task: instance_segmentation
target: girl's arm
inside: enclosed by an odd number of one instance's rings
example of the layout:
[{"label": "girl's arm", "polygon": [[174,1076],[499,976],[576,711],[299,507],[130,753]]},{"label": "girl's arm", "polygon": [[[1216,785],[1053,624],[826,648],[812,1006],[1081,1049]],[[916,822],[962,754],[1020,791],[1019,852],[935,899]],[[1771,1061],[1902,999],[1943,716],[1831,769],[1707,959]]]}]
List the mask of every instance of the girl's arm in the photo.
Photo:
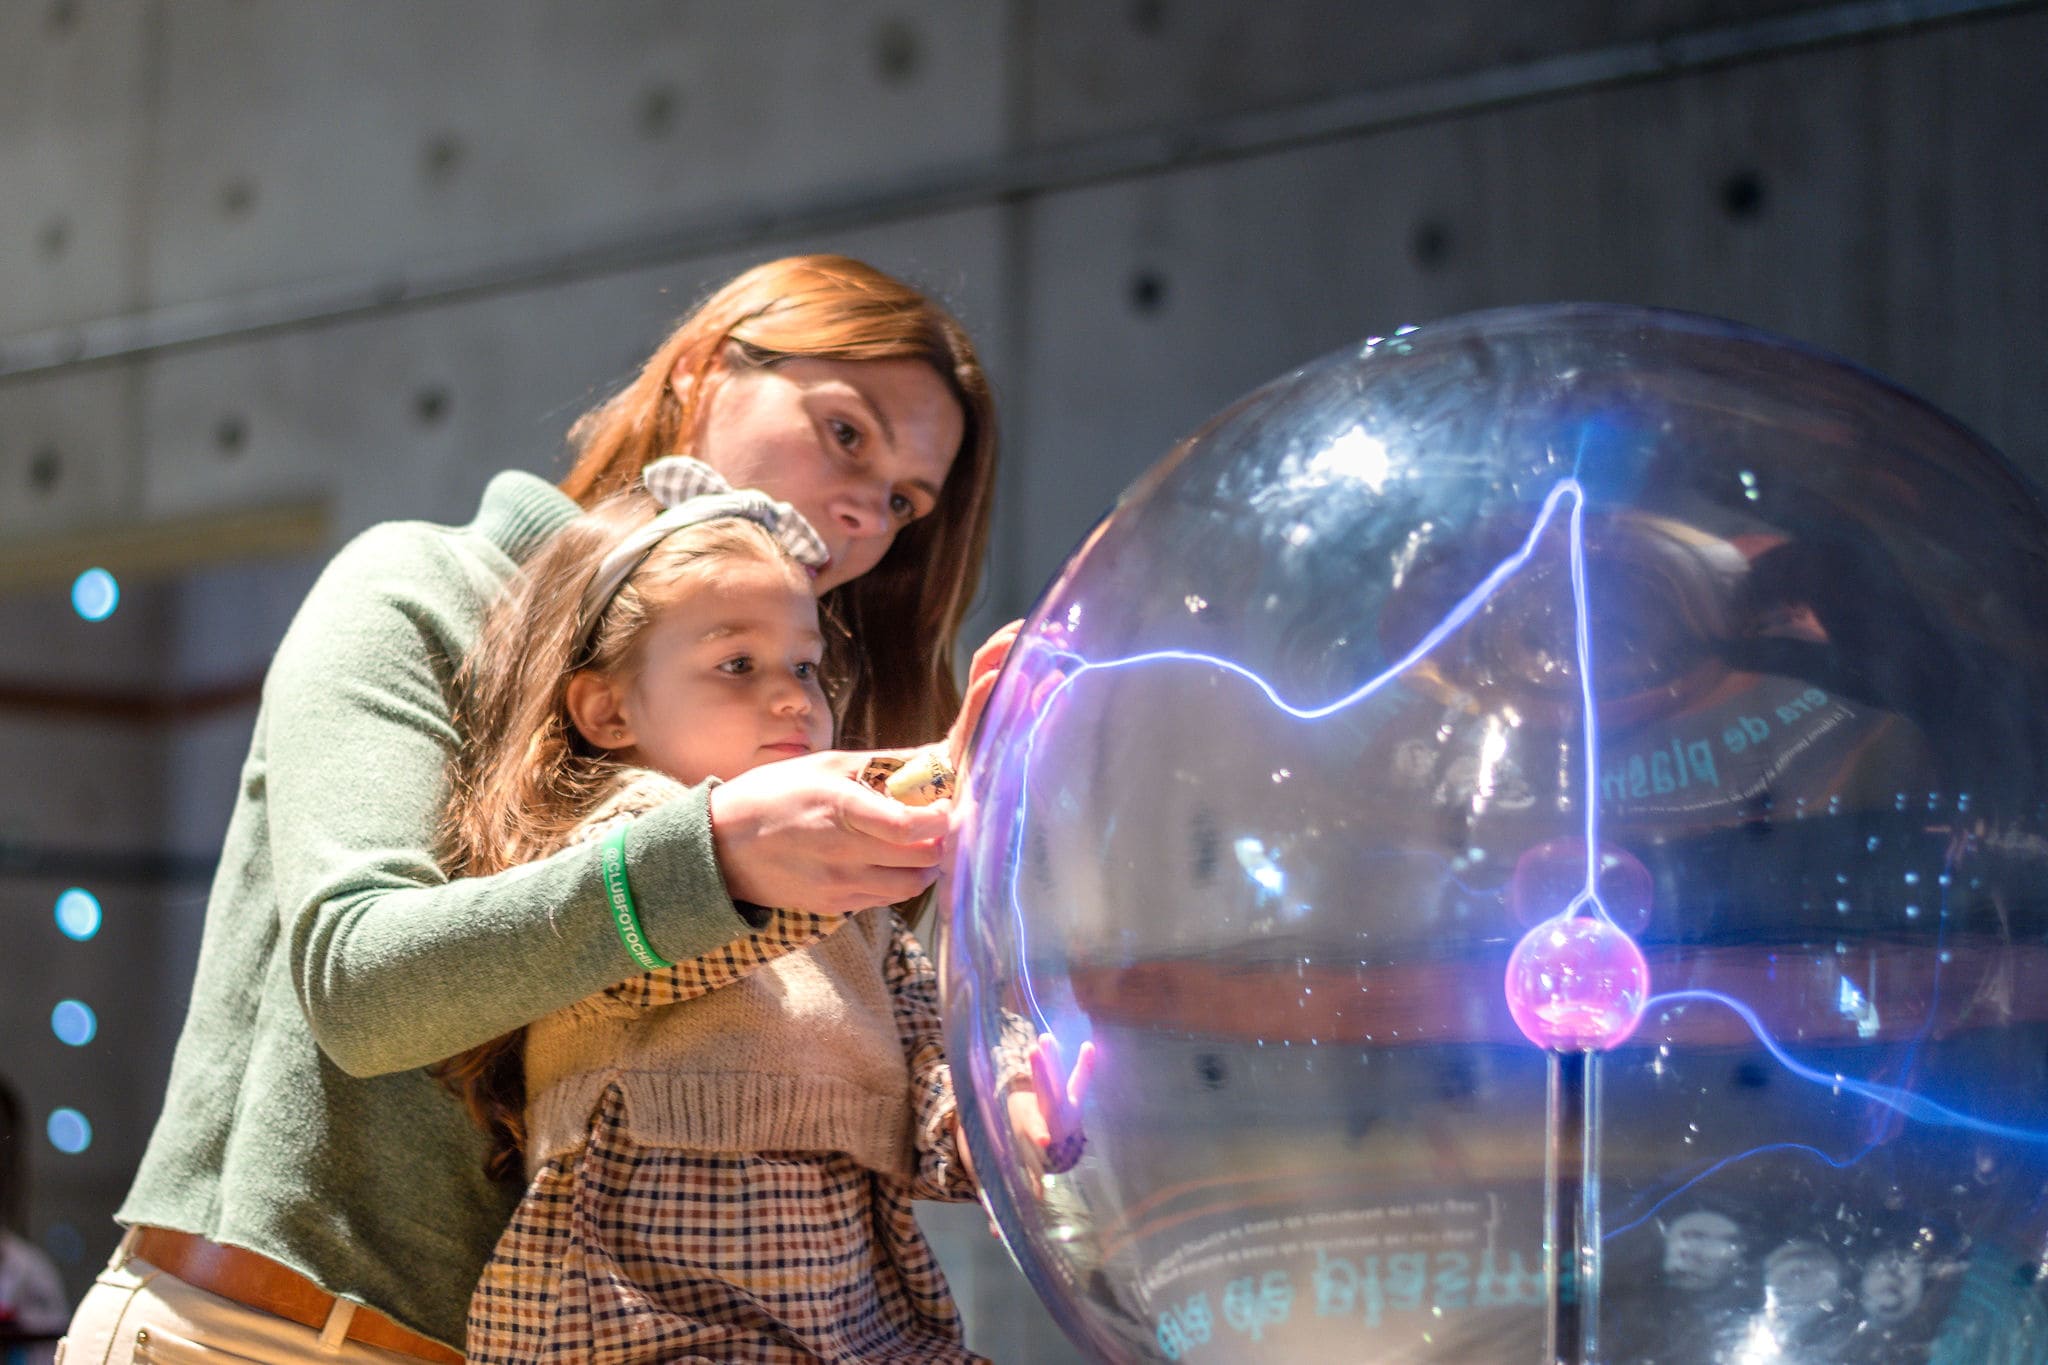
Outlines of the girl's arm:
[{"label": "girl's arm", "polygon": [[[977,1187],[956,1120],[956,1098],[951,1070],[946,1060],[935,972],[929,956],[898,915],[891,914],[892,938],[885,965],[900,1038],[909,1064],[917,1155],[911,1193],[913,1198],[960,1201],[974,1199]],[[1030,1031],[1023,1021],[1006,1018],[1005,1036],[998,1049],[999,1087],[1012,1107],[1036,1104],[1031,1093]]]}]

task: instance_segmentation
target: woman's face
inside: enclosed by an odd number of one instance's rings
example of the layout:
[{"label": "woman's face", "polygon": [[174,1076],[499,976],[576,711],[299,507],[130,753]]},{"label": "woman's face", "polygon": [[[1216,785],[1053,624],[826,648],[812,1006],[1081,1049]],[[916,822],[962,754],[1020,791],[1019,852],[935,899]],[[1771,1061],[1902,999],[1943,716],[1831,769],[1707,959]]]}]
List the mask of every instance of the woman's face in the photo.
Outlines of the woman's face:
[{"label": "woman's face", "polygon": [[[793,357],[762,368],[714,369],[708,378],[691,453],[721,473],[734,487],[756,487],[802,512],[823,539],[831,557],[814,581],[818,594],[857,578],[877,565],[901,529],[933,511],[965,434],[961,407],[933,368],[918,360],[851,361]],[[686,399],[687,378],[677,378],[678,395]]]}]

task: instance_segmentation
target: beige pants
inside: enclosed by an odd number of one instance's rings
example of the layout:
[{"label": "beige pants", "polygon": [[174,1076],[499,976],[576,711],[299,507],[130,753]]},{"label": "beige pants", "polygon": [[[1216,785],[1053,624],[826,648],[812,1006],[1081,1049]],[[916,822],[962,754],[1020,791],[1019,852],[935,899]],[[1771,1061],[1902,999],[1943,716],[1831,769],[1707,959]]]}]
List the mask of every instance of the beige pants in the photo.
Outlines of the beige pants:
[{"label": "beige pants", "polygon": [[420,1365],[415,1358],[344,1339],[355,1305],[339,1300],[324,1329],[314,1329],[253,1309],[191,1286],[131,1255],[132,1233],[126,1236],[75,1312],[66,1338],[57,1347],[57,1365],[234,1365],[239,1362],[279,1365],[307,1362],[334,1365]]}]

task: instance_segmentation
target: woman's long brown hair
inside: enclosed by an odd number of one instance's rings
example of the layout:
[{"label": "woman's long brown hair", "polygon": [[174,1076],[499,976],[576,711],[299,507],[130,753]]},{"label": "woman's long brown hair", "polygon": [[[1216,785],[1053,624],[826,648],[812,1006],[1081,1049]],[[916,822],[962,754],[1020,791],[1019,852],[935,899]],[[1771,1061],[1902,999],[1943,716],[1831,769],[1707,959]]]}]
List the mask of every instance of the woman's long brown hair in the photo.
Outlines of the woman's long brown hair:
[{"label": "woman's long brown hair", "polygon": [[[487,875],[555,853],[613,790],[626,767],[584,738],[569,718],[568,681],[587,669],[622,683],[636,674],[644,632],[662,610],[708,578],[721,558],[750,555],[784,566],[798,589],[808,589],[800,571],[757,524],[732,518],[682,529],[657,544],[591,625],[578,620],[582,593],[604,552],[659,511],[652,497],[636,489],[605,498],[554,536],[533,558],[495,606],[457,678],[456,728],[465,738],[450,763],[450,797],[439,830],[439,862],[451,877]],[[485,1170],[499,1180],[519,1173],[524,1104],[523,1027],[432,1067],[493,1140]]]},{"label": "woman's long brown hair", "polygon": [[[805,255],[768,262],[743,273],[705,300],[675,329],[619,394],[580,417],[569,433],[578,457],[560,487],[583,505],[635,483],[647,462],[669,455],[691,454],[700,400],[720,366],[768,366],[793,357],[851,360],[918,360],[930,365],[961,405],[966,428],[934,512],[904,529],[873,571],[826,594],[820,608],[842,631],[829,631],[826,671],[842,680],[840,743],[848,747],[892,747],[928,742],[944,733],[961,701],[951,664],[960,627],[978,586],[995,484],[996,434],[991,390],[971,342],[957,322],[923,293],[870,266],[840,255]],[[676,393],[676,377],[686,378],[687,403]]]}]

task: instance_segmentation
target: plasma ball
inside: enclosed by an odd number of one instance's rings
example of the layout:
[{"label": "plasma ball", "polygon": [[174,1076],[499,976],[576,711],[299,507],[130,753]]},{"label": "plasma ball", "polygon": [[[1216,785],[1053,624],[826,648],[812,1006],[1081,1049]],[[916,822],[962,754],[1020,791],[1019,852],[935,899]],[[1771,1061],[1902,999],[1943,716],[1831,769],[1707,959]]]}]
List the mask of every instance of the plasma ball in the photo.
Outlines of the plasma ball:
[{"label": "plasma ball", "polygon": [[[2037,1086],[2048,1012],[2021,984],[2048,976],[2048,644],[2035,564],[2048,554],[2048,514],[2021,472],[1948,418],[1850,364],[1716,320],[1600,304],[1497,311],[1335,351],[1225,408],[1128,489],[1050,581],[1002,666],[962,780],[943,891],[946,1035],[985,1205],[1079,1359],[1241,1365],[1396,1359],[1427,1365],[1501,1361],[2048,1362],[2048,1285],[2041,1273],[2048,1139]],[[1040,1114],[1074,1141],[1056,1153],[1010,1121],[1024,1033],[1102,1050],[1087,1093],[1049,1064],[1029,1069]]]},{"label": "plasma ball", "polygon": [[1604,1051],[1620,1045],[1634,1032],[1650,994],[1650,972],[1641,950],[1627,933],[1597,916],[1560,916],[1538,925],[1523,937],[1510,956],[1505,982],[1507,1004],[1518,1027],[1536,1046],[1555,1051]]}]

